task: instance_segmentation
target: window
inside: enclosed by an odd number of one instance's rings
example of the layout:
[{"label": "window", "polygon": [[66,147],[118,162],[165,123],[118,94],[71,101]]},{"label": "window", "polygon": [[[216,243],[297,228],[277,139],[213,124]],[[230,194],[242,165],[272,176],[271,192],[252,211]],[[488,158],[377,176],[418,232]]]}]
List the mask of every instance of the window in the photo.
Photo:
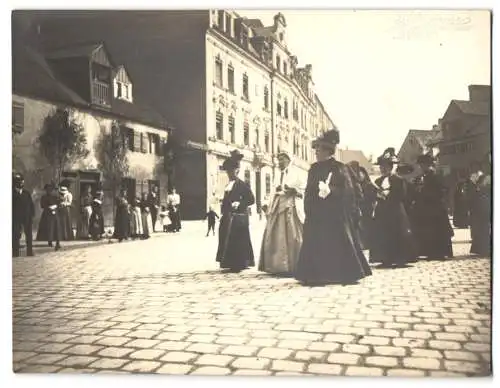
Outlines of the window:
[{"label": "window", "polygon": [[266,131],[264,138],[265,146],[265,151],[268,152],[269,152],[270,148],[270,143],[269,132]]},{"label": "window", "polygon": [[248,38],[248,32],[246,28],[242,28],[241,30],[240,37],[240,43],[241,43],[243,47],[247,48],[248,47],[248,43],[249,39]]},{"label": "window", "polygon": [[286,98],[285,97],[284,104],[284,117],[288,119],[288,102]]},{"label": "window", "polygon": [[231,34],[232,30],[232,19],[230,14],[226,14],[225,23],[225,32],[230,35],[233,35]]},{"label": "window", "polygon": [[264,91],[264,107],[267,111],[269,108],[269,91],[267,86],[265,86]]},{"label": "window", "polygon": [[223,115],[219,110],[216,114],[216,138],[219,140],[223,140]]},{"label": "window", "polygon": [[280,116],[282,115],[282,107],[280,101],[277,101],[277,115]]},{"label": "window", "polygon": [[145,153],[147,153],[148,148],[149,150],[148,140],[149,140],[145,133],[140,133],[140,152]]},{"label": "window", "polygon": [[245,121],[243,126],[244,136],[244,145],[248,146],[249,144],[249,125],[247,121]]},{"label": "window", "polygon": [[276,56],[276,68],[279,73],[280,71],[280,67],[281,63],[280,56]]},{"label": "window", "polygon": [[134,138],[135,140],[134,130],[130,128],[125,127],[124,129],[126,136],[127,146],[128,150],[133,151],[134,151]]},{"label": "window", "polygon": [[284,75],[287,75],[288,71],[287,73],[288,68],[287,70],[287,64],[285,61],[283,64],[283,71]]},{"label": "window", "polygon": [[223,29],[224,25],[224,12],[223,10],[219,10],[218,13],[218,25],[220,29]]},{"label": "window", "polygon": [[266,195],[270,195],[271,189],[271,177],[269,173],[267,173],[265,177],[265,189]]},{"label": "window", "polygon": [[149,142],[148,152],[155,155],[157,152],[157,144],[158,146],[156,139],[157,136],[158,135],[149,133],[148,136],[148,144]]},{"label": "window", "polygon": [[24,105],[16,103],[12,103],[12,132],[15,134],[20,134],[24,132]]},{"label": "window", "polygon": [[256,129],[255,132],[255,141],[256,147],[257,145],[260,149],[260,134],[258,129]]},{"label": "window", "polygon": [[233,116],[229,116],[228,121],[229,130],[230,134],[230,139],[231,143],[235,144],[235,121]]},{"label": "window", "polygon": [[234,69],[231,64],[228,67],[228,88],[231,93],[233,93],[235,92],[234,85]]},{"label": "window", "polygon": [[216,75],[215,73],[216,78],[215,80],[216,86],[220,87],[221,89],[223,86],[223,77],[222,75],[223,71],[223,67],[222,62],[218,56],[215,61],[215,65]]},{"label": "window", "polygon": [[251,184],[251,175],[250,170],[246,169],[248,170],[245,170],[244,175],[244,179],[246,183],[250,186]]},{"label": "window", "polygon": [[243,95],[245,99],[249,100],[249,82],[247,74],[244,74],[243,77],[243,85],[242,89]]},{"label": "window", "polygon": [[123,92],[122,88],[123,84],[121,82],[117,82],[117,98],[122,98],[123,96]]},{"label": "window", "polygon": [[128,84],[124,84],[123,86],[124,90],[124,95],[127,100],[129,100],[130,99],[129,94],[129,86]]}]

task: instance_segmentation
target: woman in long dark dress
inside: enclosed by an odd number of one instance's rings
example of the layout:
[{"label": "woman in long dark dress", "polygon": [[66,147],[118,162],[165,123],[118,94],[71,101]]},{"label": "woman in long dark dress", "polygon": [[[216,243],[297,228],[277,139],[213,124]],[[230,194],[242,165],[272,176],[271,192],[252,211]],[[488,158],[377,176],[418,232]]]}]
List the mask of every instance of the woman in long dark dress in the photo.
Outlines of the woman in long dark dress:
[{"label": "woman in long dark dress", "polygon": [[447,208],[445,201],[446,195],[446,189],[440,176],[436,174],[433,168],[434,160],[432,155],[427,154],[419,156],[417,161],[424,174],[415,180],[415,196],[412,208],[412,216],[414,228],[414,234],[417,243],[418,255],[432,259],[453,258],[452,242],[451,240],[454,233],[449,220]]},{"label": "woman in long dark dress", "polygon": [[470,253],[488,257],[491,256],[491,179],[490,166],[487,164],[485,172],[471,176],[471,215],[470,220],[472,241]]},{"label": "woman in long dark dress", "polygon": [[305,218],[303,240],[296,271],[295,278],[305,285],[324,285],[332,283],[348,284],[353,283],[371,274],[371,270],[363,253],[359,242],[355,235],[353,219],[359,211],[356,200],[350,173],[346,165],[334,159],[335,150],[339,140],[338,131],[332,130],[325,133],[313,142],[313,147],[316,151],[318,161],[312,165],[309,171],[304,201]]},{"label": "woman in long dark dress", "polygon": [[117,199],[116,214],[115,218],[114,231],[114,237],[121,242],[129,237],[129,218],[128,207],[127,192],[124,188],[120,194]]},{"label": "woman in long dark dress", "polygon": [[226,171],[230,181],[226,188],[222,202],[221,211],[222,215],[220,220],[219,231],[219,241],[216,259],[222,269],[226,269],[232,272],[239,272],[255,265],[252,245],[250,237],[248,207],[255,203],[255,198],[248,184],[238,178],[240,162],[243,157],[237,150],[232,152],[230,157],[223,162],[222,169]]},{"label": "woman in long dark dress", "polygon": [[55,250],[60,250],[60,222],[58,214],[58,210],[60,203],[60,198],[54,185],[52,184],[46,184],[44,188],[45,190],[45,194],[41,196],[40,205],[42,209],[42,213],[38,229],[36,240],[39,241],[47,241],[49,246],[52,247],[54,240],[56,243]]},{"label": "woman in long dark dress", "polygon": [[463,229],[468,228],[469,224],[469,214],[468,191],[469,186],[466,181],[458,182],[454,193],[453,204],[453,225],[457,228]]},{"label": "woman in long dark dress", "polygon": [[393,173],[394,164],[398,162],[393,148],[389,148],[377,160],[382,176],[375,180],[375,185],[377,188],[377,199],[374,214],[374,236],[372,248],[370,251],[370,259],[374,262],[380,262],[385,266],[390,266],[394,265],[399,266],[404,265],[409,262],[415,261],[416,255],[415,245],[408,216],[406,209],[407,198],[406,183],[404,179]]}]

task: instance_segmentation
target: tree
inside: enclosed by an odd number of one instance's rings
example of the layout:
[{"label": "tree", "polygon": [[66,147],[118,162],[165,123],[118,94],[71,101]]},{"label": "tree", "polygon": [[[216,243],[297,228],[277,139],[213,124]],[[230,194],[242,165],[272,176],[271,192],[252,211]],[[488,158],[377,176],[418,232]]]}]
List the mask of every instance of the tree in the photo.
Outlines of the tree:
[{"label": "tree", "polygon": [[37,139],[40,150],[52,169],[52,176],[59,184],[64,170],[72,165],[77,161],[81,159],[85,159],[89,154],[87,147],[87,141],[85,131],[82,125],[78,123],[72,118],[69,109],[57,108],[44,119],[41,132]]},{"label": "tree", "polygon": [[108,183],[112,193],[113,200],[115,198],[124,178],[129,174],[129,163],[127,149],[127,143],[125,134],[119,124],[115,122],[111,125],[111,130],[109,131],[102,127],[100,135],[97,141],[96,151],[96,155],[98,162],[98,168],[102,171],[104,179]]}]

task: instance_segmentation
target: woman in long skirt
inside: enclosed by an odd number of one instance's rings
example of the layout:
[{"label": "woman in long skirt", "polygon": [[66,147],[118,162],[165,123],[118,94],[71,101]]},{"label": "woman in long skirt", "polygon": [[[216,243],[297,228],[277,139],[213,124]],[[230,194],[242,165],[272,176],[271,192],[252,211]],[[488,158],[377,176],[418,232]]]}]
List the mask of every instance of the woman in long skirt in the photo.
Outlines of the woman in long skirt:
[{"label": "woman in long skirt", "polygon": [[146,239],[150,238],[152,231],[153,233],[152,221],[151,210],[148,202],[146,193],[142,193],[141,207],[141,211],[143,231],[143,238]]},{"label": "woman in long skirt", "polygon": [[489,171],[490,167],[487,166],[486,171],[473,177],[472,182],[471,205],[471,215],[470,219],[472,243],[470,253],[487,257],[491,256],[491,220],[492,216],[491,211],[491,175]]},{"label": "woman in long skirt", "polygon": [[61,240],[65,241],[69,241],[74,240],[73,226],[72,222],[71,211],[73,199],[72,193],[68,190],[69,182],[65,181],[60,188],[61,201],[59,209],[59,217],[61,229]]},{"label": "woman in long skirt", "polygon": [[385,266],[401,266],[416,260],[416,251],[409,220],[405,207],[406,199],[406,183],[404,179],[397,175],[392,173],[394,164],[398,162],[393,148],[388,148],[381,157],[378,158],[377,163],[380,167],[382,176],[375,180],[375,184],[378,190],[377,200],[374,215],[374,238],[372,247],[370,251],[370,257],[373,262],[380,262]]},{"label": "woman in long skirt", "polygon": [[46,184],[44,188],[46,193],[41,197],[40,204],[42,211],[41,217],[36,238],[37,241],[47,241],[49,246],[52,247],[54,240],[56,243],[55,250],[60,250],[60,226],[58,212],[58,208],[60,204],[60,198],[53,184]]},{"label": "woman in long skirt", "polygon": [[282,275],[288,275],[294,273],[302,242],[304,216],[302,199],[305,187],[304,183],[294,169],[290,156],[282,151],[278,156],[278,161],[281,172],[276,187],[267,217],[267,222],[263,237],[258,270],[273,274]]},{"label": "woman in long skirt", "polygon": [[91,186],[90,185],[86,187],[85,192],[81,197],[80,204],[80,216],[78,220],[77,229],[77,238],[81,240],[87,240],[89,237],[89,230],[90,218],[92,214],[92,203],[93,199]]},{"label": "woman in long skirt", "polygon": [[248,207],[255,203],[255,198],[248,184],[240,179],[238,177],[240,162],[243,157],[237,150],[232,152],[230,157],[223,162],[222,169],[226,171],[230,181],[225,190],[221,208],[222,214],[219,227],[219,242],[216,259],[222,269],[226,269],[232,272],[239,272],[247,268],[255,265],[253,250],[250,237],[249,224]]},{"label": "woman in long skirt", "polygon": [[128,207],[127,192],[124,188],[117,199],[116,213],[114,227],[114,237],[121,242],[129,237],[129,218]]}]

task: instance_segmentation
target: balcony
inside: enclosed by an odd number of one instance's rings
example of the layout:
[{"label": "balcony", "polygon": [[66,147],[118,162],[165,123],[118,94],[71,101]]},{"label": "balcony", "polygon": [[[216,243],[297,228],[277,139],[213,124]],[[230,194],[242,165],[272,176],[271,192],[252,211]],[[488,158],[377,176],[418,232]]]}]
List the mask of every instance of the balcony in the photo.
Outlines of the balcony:
[{"label": "balcony", "polygon": [[110,105],[110,86],[106,83],[95,79],[92,83],[92,103],[98,105],[109,107]]}]

